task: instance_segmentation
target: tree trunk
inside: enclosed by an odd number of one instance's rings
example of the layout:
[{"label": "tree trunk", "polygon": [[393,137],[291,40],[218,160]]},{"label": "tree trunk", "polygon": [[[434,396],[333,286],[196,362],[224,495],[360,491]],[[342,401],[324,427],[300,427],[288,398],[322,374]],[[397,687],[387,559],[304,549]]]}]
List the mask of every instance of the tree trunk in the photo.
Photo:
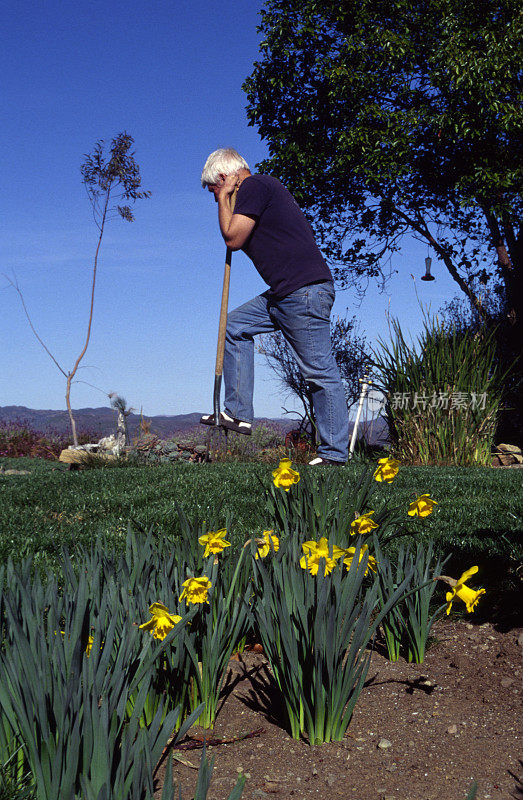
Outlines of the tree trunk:
[{"label": "tree trunk", "polygon": [[70,396],[71,384],[73,376],[73,373],[69,373],[67,377],[66,392],[65,398],[69,416],[73,437],[73,445],[78,448],[78,441],[75,421],[74,418],[70,402]]}]

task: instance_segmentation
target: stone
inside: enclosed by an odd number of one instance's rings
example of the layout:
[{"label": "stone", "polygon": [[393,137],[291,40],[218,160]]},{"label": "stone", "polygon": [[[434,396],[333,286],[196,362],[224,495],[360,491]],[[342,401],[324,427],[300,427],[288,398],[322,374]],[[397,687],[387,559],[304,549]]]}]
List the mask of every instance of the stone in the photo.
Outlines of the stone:
[{"label": "stone", "polygon": [[508,688],[514,683],[514,679],[510,677],[505,677],[501,679],[501,684],[502,688]]},{"label": "stone", "polygon": [[522,451],[518,446],[507,444],[502,443],[497,446],[496,450],[509,453],[522,455]]},{"label": "stone", "polygon": [[[114,434],[107,437],[103,437],[98,441],[97,445],[99,449],[104,450],[112,450],[116,445],[116,438]],[[87,444],[86,447],[90,447]]]},{"label": "stone", "polygon": [[163,444],[163,447],[164,453],[168,454],[173,453],[178,453],[179,451],[177,444],[174,442],[170,442],[168,441]]},{"label": "stone", "polygon": [[2,467],[0,467],[0,474],[7,475],[23,475],[30,474],[30,470],[5,469]]},{"label": "stone", "polygon": [[335,774],[331,773],[330,773],[325,777],[326,782],[329,787],[333,787],[336,783],[337,779]]},{"label": "stone", "polygon": [[385,738],[383,738],[378,742],[377,747],[382,750],[386,750],[392,747],[392,742]]},{"label": "stone", "polygon": [[516,640],[518,645],[518,646],[523,647],[523,631],[521,631],[518,635]]},{"label": "stone", "polygon": [[514,455],[509,453],[501,453],[496,456],[498,461],[501,466],[510,466],[513,464],[518,463]]},{"label": "stone", "polygon": [[458,730],[458,726],[455,724],[451,724],[447,729],[447,733],[451,735],[453,735],[457,734]]}]

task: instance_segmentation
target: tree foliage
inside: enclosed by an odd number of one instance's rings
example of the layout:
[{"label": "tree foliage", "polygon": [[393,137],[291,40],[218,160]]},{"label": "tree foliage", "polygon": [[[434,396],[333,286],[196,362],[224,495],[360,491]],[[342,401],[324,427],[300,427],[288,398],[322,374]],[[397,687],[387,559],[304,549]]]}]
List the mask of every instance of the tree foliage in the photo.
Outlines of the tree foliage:
[{"label": "tree foliage", "polygon": [[523,258],[522,202],[521,191],[523,174],[522,51],[523,15],[518,0],[324,0],[267,0],[261,16],[262,57],[245,83],[249,120],[268,142],[270,157],[258,167],[281,178],[307,213],[341,287],[371,276],[384,279],[406,233],[426,242],[483,317],[487,316],[485,297],[497,290],[511,319],[521,325],[521,277]]},{"label": "tree foliage", "polygon": [[[360,393],[360,380],[369,361],[364,337],[358,334],[356,317],[349,319],[340,317],[331,322],[331,338],[333,354],[339,369],[345,392],[346,400],[349,407],[357,401]],[[315,424],[311,388],[303,378],[291,350],[286,343],[281,333],[278,331],[261,336],[260,351],[266,358],[268,364],[278,377],[282,388],[301,402],[304,410],[303,420],[309,422],[312,430],[316,429]]]}]

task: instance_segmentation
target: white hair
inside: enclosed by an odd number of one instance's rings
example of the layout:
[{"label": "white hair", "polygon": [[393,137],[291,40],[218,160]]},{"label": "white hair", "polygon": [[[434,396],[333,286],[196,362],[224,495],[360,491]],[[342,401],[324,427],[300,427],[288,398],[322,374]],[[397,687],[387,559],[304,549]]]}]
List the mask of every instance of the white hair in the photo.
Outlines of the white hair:
[{"label": "white hair", "polygon": [[202,187],[206,187],[210,185],[218,184],[221,173],[226,176],[238,171],[243,168],[249,170],[249,166],[243,157],[234,148],[220,148],[210,154],[206,161],[202,172],[201,179]]}]

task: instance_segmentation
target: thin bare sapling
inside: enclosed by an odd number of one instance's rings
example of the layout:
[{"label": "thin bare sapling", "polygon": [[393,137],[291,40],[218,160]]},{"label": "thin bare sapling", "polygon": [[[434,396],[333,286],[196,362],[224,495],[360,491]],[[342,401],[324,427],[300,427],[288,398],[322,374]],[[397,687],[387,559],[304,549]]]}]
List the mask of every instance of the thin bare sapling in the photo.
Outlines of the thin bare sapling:
[{"label": "thin bare sapling", "polygon": [[131,149],[135,139],[125,132],[117,135],[111,142],[107,153],[104,140],[99,140],[90,154],[86,154],[81,167],[82,180],[92,207],[94,220],[99,232],[93,263],[88,324],[84,345],[71,370],[64,369],[54,356],[38,334],[34,327],[18,283],[8,277],[10,283],[19,295],[26,317],[35,336],[60,371],[66,379],[66,393],[65,398],[71,426],[74,446],[78,446],[78,440],[75,421],[70,401],[71,385],[89,345],[93,317],[96,279],[99,254],[106,223],[115,216],[119,216],[124,220],[130,222],[135,219],[130,205],[119,205],[121,201],[133,202],[150,197],[151,192],[140,190],[141,180],[139,167]]}]

